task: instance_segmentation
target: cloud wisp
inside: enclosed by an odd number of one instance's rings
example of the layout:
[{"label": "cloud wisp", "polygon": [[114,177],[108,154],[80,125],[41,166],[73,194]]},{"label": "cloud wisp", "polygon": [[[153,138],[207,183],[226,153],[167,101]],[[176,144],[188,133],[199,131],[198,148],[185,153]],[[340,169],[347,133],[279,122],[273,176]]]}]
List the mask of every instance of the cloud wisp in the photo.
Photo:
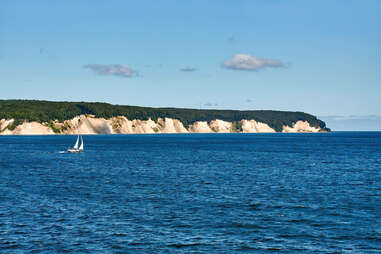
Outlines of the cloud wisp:
[{"label": "cloud wisp", "polygon": [[206,104],[205,102],[203,106],[210,107],[218,106],[218,103],[208,102],[206,102]]},{"label": "cloud wisp", "polygon": [[331,116],[319,116],[322,118],[337,121],[350,121],[354,120],[355,121],[359,120],[376,121],[381,121],[381,115],[353,115],[343,116],[333,115]]},{"label": "cloud wisp", "polygon": [[222,63],[220,67],[233,70],[252,71],[258,71],[265,68],[276,68],[285,67],[285,64],[275,59],[259,58],[253,56],[242,54],[235,54],[231,59]]},{"label": "cloud wisp", "polygon": [[181,68],[180,71],[185,72],[193,72],[197,70],[196,68],[190,67],[183,67],[185,68]]},{"label": "cloud wisp", "polygon": [[84,67],[93,71],[99,75],[112,75],[121,77],[130,78],[137,76],[138,76],[138,73],[134,70],[129,67],[129,66],[118,64],[111,65],[93,64],[87,64],[89,65],[84,65]]}]

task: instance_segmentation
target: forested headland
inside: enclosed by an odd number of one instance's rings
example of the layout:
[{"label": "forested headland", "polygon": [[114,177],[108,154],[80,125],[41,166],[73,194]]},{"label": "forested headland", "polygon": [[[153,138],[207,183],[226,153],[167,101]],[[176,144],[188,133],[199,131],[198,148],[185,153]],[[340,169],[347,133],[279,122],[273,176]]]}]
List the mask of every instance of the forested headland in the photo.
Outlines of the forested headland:
[{"label": "forested headland", "polygon": [[122,105],[114,105],[106,103],[90,102],[61,102],[33,100],[0,100],[0,119],[14,119],[13,127],[25,121],[36,121],[42,123],[49,123],[55,120],[62,122],[73,118],[82,114],[90,114],[100,118],[110,118],[116,116],[124,116],[130,120],[135,119],[146,120],[150,118],[155,121],[159,118],[163,118],[167,117],[180,120],[186,127],[197,121],[211,121],[217,119],[232,122],[238,124],[240,120],[244,119],[251,120],[251,119],[268,124],[272,128],[277,131],[281,131],[284,125],[291,126],[299,120],[308,121],[311,126],[318,127],[326,131],[329,131],[325,123],[314,116],[310,114],[302,112],[279,111],[269,110],[249,110],[245,111],[237,110],[194,109],[180,108],[158,108],[134,106]]}]

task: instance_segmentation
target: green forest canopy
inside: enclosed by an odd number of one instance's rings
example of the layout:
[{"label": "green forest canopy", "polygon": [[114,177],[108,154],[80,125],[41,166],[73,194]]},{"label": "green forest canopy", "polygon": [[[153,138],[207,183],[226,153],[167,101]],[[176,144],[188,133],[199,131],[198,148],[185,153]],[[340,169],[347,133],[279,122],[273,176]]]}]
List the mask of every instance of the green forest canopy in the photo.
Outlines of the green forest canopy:
[{"label": "green forest canopy", "polygon": [[268,124],[271,127],[278,131],[282,130],[283,125],[291,126],[299,120],[308,121],[311,126],[318,127],[328,131],[324,122],[309,114],[301,112],[278,111],[268,110],[252,110],[248,111],[232,110],[198,109],[172,108],[157,108],[133,106],[112,105],[107,103],[79,102],[61,102],[30,100],[0,100],[0,119],[15,119],[14,125],[17,125],[25,121],[50,122],[55,120],[62,121],[71,119],[82,114],[90,114],[107,119],[116,116],[124,116],[130,120],[135,119],[146,120],[150,118],[155,121],[159,118],[164,118],[166,117],[178,119],[187,127],[196,121],[209,121],[219,119],[231,122],[237,122],[243,119],[251,120],[251,119]]}]

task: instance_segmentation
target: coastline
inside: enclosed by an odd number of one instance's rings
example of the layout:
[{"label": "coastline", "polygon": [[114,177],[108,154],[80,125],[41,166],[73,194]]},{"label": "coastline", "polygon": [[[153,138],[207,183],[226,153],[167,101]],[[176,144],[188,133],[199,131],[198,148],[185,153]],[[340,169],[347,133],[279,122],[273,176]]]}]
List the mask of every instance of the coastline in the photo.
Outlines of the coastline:
[{"label": "coastline", "polygon": [[61,122],[55,121],[49,123],[29,122],[25,122],[13,127],[14,119],[0,119],[0,135],[82,135],[115,134],[165,134],[188,133],[319,133],[328,131],[317,126],[311,126],[309,122],[300,120],[296,122],[291,126],[284,125],[281,131],[276,131],[267,124],[253,120],[243,119],[237,122],[230,122],[216,119],[209,122],[205,121],[197,121],[185,127],[181,120],[170,118],[159,118],[156,122],[150,119],[146,120],[142,120],[136,119],[130,120],[123,116],[112,117],[108,119],[98,118],[92,115],[79,115],[72,119]]}]

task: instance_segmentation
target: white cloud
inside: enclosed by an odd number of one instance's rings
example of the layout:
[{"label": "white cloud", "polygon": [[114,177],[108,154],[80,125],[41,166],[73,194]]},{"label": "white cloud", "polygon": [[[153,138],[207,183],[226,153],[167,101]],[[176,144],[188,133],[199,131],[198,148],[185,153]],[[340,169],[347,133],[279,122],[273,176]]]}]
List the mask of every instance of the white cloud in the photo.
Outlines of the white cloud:
[{"label": "white cloud", "polygon": [[112,65],[93,64],[89,64],[84,66],[84,68],[86,68],[90,69],[100,75],[113,75],[122,77],[126,77],[130,78],[138,75],[136,71],[125,65],[118,64]]},{"label": "white cloud", "polygon": [[225,61],[221,64],[222,67],[227,69],[236,70],[253,71],[257,71],[261,69],[269,67],[270,68],[275,68],[284,67],[285,65],[281,62],[277,60],[273,59],[265,59],[257,58],[253,56],[242,54],[237,54],[233,56],[231,60]]}]

